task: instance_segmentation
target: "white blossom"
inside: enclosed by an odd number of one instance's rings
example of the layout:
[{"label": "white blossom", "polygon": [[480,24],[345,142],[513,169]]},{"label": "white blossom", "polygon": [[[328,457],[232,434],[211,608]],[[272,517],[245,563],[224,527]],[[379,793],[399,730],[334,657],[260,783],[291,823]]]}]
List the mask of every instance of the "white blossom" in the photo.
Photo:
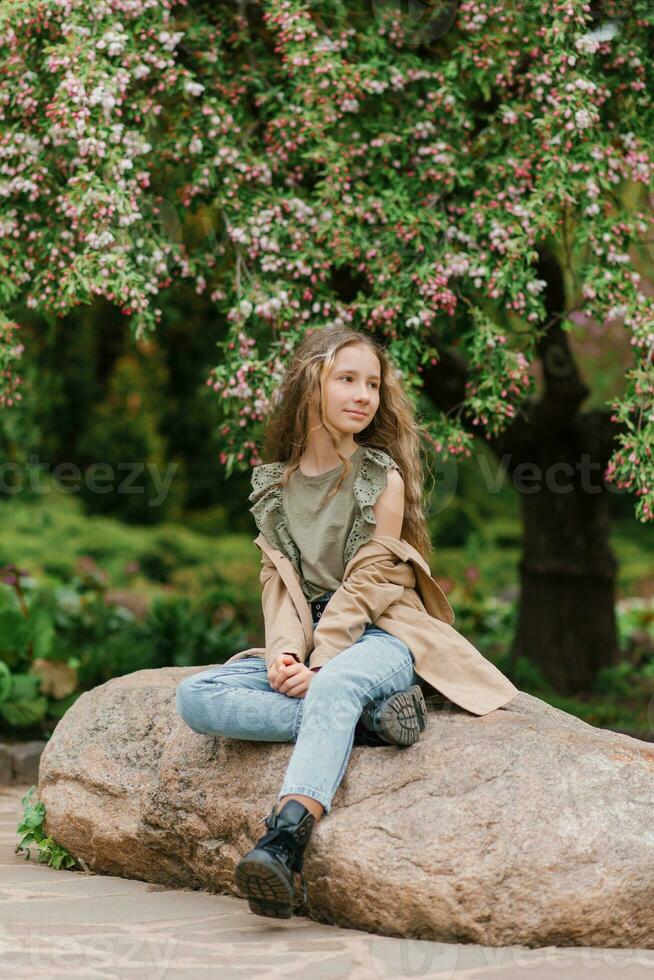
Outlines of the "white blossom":
[{"label": "white blossom", "polygon": [[193,96],[200,96],[204,90],[204,86],[202,84],[192,80],[187,80],[184,86],[184,90],[188,93]]},{"label": "white blossom", "polygon": [[315,42],[313,47],[315,51],[319,51],[332,52],[340,50],[340,43],[326,36],[324,36]]},{"label": "white blossom", "polygon": [[575,46],[581,53],[594,54],[598,50],[602,42],[611,40],[618,32],[618,25],[614,22],[607,22],[607,23],[577,39]]},{"label": "white blossom", "polygon": [[171,33],[167,31],[161,31],[157,36],[158,41],[168,50],[172,52],[184,36],[184,32],[179,32]]},{"label": "white blossom", "polygon": [[359,101],[355,98],[346,98],[341,102],[340,107],[342,112],[356,112],[359,108]]},{"label": "white blossom", "polygon": [[367,79],[362,86],[368,91],[375,94],[382,94],[388,87],[388,83],[377,79]]},{"label": "white blossom", "polygon": [[117,24],[115,30],[111,30],[106,32],[95,45],[98,50],[106,50],[109,56],[116,56],[123,53],[128,39],[128,35],[122,31],[122,24]]},{"label": "white blossom", "polygon": [[107,89],[102,82],[91,91],[88,101],[91,106],[100,104],[105,111],[107,112],[114,108],[116,104],[116,100],[111,92]]},{"label": "white blossom", "polygon": [[448,264],[448,268],[453,276],[460,276],[465,274],[468,270],[470,263],[468,256],[461,254],[452,257]]},{"label": "white blossom", "polygon": [[592,123],[592,116],[588,109],[580,109],[575,112],[575,123],[579,129],[584,129],[590,127]]},{"label": "white blossom", "polygon": [[86,238],[86,243],[91,247],[99,250],[104,248],[114,242],[114,236],[107,229],[99,234],[92,231]]}]

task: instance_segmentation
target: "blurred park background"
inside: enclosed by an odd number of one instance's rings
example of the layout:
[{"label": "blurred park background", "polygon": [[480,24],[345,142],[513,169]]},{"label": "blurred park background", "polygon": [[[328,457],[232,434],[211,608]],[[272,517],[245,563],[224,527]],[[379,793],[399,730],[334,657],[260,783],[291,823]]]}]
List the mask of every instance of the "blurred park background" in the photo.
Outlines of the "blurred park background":
[{"label": "blurred park background", "polygon": [[[519,628],[523,565],[534,527],[526,495],[509,478],[492,485],[502,453],[499,428],[487,442],[472,415],[501,417],[504,362],[491,366],[477,402],[461,415],[458,381],[447,395],[465,353],[479,366],[496,330],[508,336],[507,350],[526,352],[534,402],[565,404],[566,389],[554,383],[552,349],[532,324],[556,323],[557,348],[573,366],[570,420],[608,418],[612,400],[644,395],[629,375],[641,354],[642,318],[627,330],[624,313],[654,296],[651,240],[635,246],[637,217],[652,206],[647,182],[651,115],[637,95],[652,76],[652,13],[636,1],[629,16],[609,5],[570,2],[505,6],[535,49],[533,66],[518,65],[525,43],[504,44],[497,4],[444,4],[437,31],[414,21],[403,46],[401,26],[381,31],[383,5],[365,5],[273,3],[225,6],[161,4],[165,18],[157,11],[96,17],[109,40],[129,68],[156,35],[175,72],[156,67],[167,84],[148,89],[147,71],[135,72],[141,92],[115,91],[124,122],[148,133],[133,186],[93,159],[93,146],[80,162],[74,132],[58,133],[56,160],[41,145],[43,170],[63,197],[91,161],[96,190],[138,198],[145,219],[114,239],[69,238],[67,209],[21,200],[25,235],[14,235],[1,294],[4,322],[20,324],[20,400],[8,397],[0,409],[0,733],[16,738],[46,738],[79,694],[116,676],[145,668],[214,664],[263,641],[256,528],[249,512],[250,470],[259,457],[267,403],[285,353],[308,324],[326,323],[334,311],[353,310],[355,324],[389,340],[392,355],[415,382],[428,354],[439,353],[445,376],[431,372],[416,402],[436,437],[466,425],[471,455],[431,456],[435,476],[428,516],[434,551],[430,566],[456,611],[455,626],[523,689],[596,725],[651,738],[654,727],[654,525],[636,516],[634,492],[601,489],[602,511],[596,525],[585,523],[582,499],[577,544],[570,510],[561,518],[573,552],[592,568],[594,536],[603,536],[617,565],[597,598],[602,615],[613,602],[617,632],[594,664],[592,648],[549,671],[556,631],[539,645],[539,629]],[[373,64],[376,79],[393,78],[397,96],[339,92],[335,116],[307,119],[305,148],[286,144],[279,107],[308,105],[279,64],[290,37],[281,12],[315,18],[331,58],[357,42],[361,67]],[[386,230],[402,238],[427,190],[432,211],[447,216],[432,230],[441,274],[461,277],[423,318],[412,305],[418,296],[408,235],[399,265],[376,274],[394,249],[374,241],[339,182],[349,147],[382,147],[379,130],[401,128],[403,146],[381,149],[367,173],[360,159],[347,161],[377,215],[388,206]],[[278,236],[283,256],[301,259],[287,276],[253,253],[246,287],[242,254],[223,214],[237,196],[246,217],[260,214],[268,198],[277,205],[289,188],[293,198],[332,208],[310,248],[293,227]],[[66,29],[57,13],[36,31],[45,4],[19,39],[4,22],[14,59],[7,79],[35,49],[50,59],[37,94],[43,107],[64,104],[57,77],[70,68],[63,55],[86,41],[82,6],[75,4]],[[171,231],[153,218],[152,200],[174,202],[180,272],[170,257],[155,285],[156,319],[118,302],[122,271],[100,289],[102,265],[119,252],[129,287],[140,290],[143,255],[161,259],[161,240]],[[635,219],[621,246],[642,293],[618,283],[589,308],[598,275],[581,248]],[[582,85],[567,153],[549,156],[561,118],[542,101],[562,73],[604,81],[615,97],[605,104]],[[240,353],[248,371],[256,364],[259,414],[235,411],[207,379],[232,377],[244,334],[258,346]],[[465,251],[474,240],[515,309],[490,309],[490,291],[480,303],[483,322],[468,312],[489,270],[452,271],[450,247]],[[396,76],[418,78],[417,66],[446,65],[436,111],[423,103],[433,81],[419,97],[404,91]],[[576,177],[624,150],[625,174],[588,196]],[[30,252],[28,228],[41,228],[49,249],[66,241],[80,253],[53,276],[45,253]],[[537,611],[564,636],[580,626],[552,589]],[[6,99],[7,138],[38,130],[26,103]],[[234,116],[203,145],[197,133],[211,92],[211,112]],[[498,205],[496,196],[520,186],[530,214]],[[550,464],[569,457],[570,438],[551,442],[539,437]],[[4,187],[5,226],[20,227],[12,207],[25,189]],[[92,484],[83,476],[100,463],[126,480]],[[278,323],[261,304],[283,287],[288,290]],[[301,278],[317,254],[331,269],[319,282]],[[102,225],[75,197],[80,227]],[[410,141],[441,140],[424,156],[426,171]],[[498,228],[512,236],[513,251],[497,253]],[[592,624],[593,598],[578,592],[586,623]],[[389,278],[396,319],[383,320]],[[467,219],[480,200],[493,221]],[[138,116],[146,97],[164,112]],[[105,71],[114,79],[118,63],[109,49]],[[558,52],[555,25],[572,35]],[[224,62],[209,56],[220,44],[230,46]],[[452,220],[462,229],[459,244],[445,226]],[[115,120],[97,120],[98,132],[107,135]],[[535,191],[528,171],[542,161]],[[651,469],[644,435],[637,451]],[[209,158],[220,143],[222,171]],[[421,118],[435,111],[437,134]],[[492,40],[495,63],[480,58]],[[549,79],[539,76],[556,49]],[[328,316],[315,300],[334,300]],[[535,137],[534,113],[547,126]],[[245,442],[233,436],[246,421]],[[218,232],[209,249],[207,227]],[[570,251],[573,230],[582,244]]]},{"label": "blurred park background", "polygon": [[[251,543],[258,532],[248,511],[249,471],[227,477],[219,458],[222,445],[216,403],[204,381],[223,324],[213,321],[187,295],[167,312],[166,323],[153,340],[134,344],[124,322],[106,308],[70,315],[51,342],[46,327],[34,321],[27,372],[39,378],[20,417],[4,425],[5,460],[28,443],[36,468],[31,490],[27,466],[12,485],[12,469],[7,469],[0,501],[0,565],[4,566],[0,597],[0,633],[2,648],[0,719],[6,734],[47,737],[57,720],[81,692],[118,675],[143,668],[219,663],[238,650],[262,642],[258,549]],[[447,498],[440,499],[437,478],[429,523],[435,548],[432,570],[454,606],[457,627],[522,688],[595,724],[650,735],[648,711],[654,688],[654,527],[637,521],[629,493],[609,493],[611,520],[610,543],[617,559],[617,616],[620,640],[615,665],[599,672],[592,688],[565,695],[552,688],[526,656],[509,670],[509,652],[516,627],[522,535],[519,494],[508,480],[494,493],[480,476],[482,458],[493,475],[499,463],[481,443],[471,459],[458,460],[447,469]],[[573,342],[580,365],[589,372],[597,405],[621,390],[629,351],[622,327],[596,337],[581,330]],[[99,461],[156,462],[162,473],[174,463],[170,492],[159,506],[148,506],[157,493],[144,474],[133,480],[134,492],[91,493],[78,475],[86,464]]]}]

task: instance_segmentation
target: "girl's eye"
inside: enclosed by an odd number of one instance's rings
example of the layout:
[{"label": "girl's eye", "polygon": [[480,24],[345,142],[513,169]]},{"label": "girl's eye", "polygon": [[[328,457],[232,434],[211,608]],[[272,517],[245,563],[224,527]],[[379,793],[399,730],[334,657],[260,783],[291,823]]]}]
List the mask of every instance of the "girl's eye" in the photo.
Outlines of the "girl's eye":
[{"label": "girl's eye", "polygon": [[[351,380],[353,376],[344,376],[340,379],[343,380]],[[376,382],[372,382],[373,386],[376,391],[378,389],[378,385]]]}]

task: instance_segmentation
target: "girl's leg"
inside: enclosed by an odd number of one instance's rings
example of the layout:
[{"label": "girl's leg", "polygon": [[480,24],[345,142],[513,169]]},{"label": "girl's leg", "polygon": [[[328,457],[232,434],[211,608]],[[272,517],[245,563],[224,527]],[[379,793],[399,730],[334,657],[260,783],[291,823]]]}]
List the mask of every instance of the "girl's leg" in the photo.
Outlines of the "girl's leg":
[{"label": "girl's leg", "polygon": [[303,699],[290,697],[271,688],[268,679],[265,661],[255,656],[224,665],[215,666],[186,678],[178,686],[176,692],[176,708],[178,713],[194,732],[245,740],[279,742],[295,741],[303,710]]},{"label": "girl's leg", "polygon": [[360,639],[325,664],[312,682],[304,698],[304,706],[294,748],[278,798],[279,805],[285,797],[291,795],[297,798],[308,797],[321,803],[327,815],[330,811],[332,798],[345,772],[352,749],[356,723],[364,707],[375,698],[403,690],[418,682],[411,650],[402,641],[376,626],[368,626]]}]

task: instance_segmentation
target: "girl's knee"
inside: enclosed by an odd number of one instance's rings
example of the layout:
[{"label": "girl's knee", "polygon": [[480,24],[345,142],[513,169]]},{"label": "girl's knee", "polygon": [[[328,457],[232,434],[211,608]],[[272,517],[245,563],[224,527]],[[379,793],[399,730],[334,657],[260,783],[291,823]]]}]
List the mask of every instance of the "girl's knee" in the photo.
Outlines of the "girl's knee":
[{"label": "girl's knee", "polygon": [[225,665],[218,665],[188,676],[176,687],[176,706],[179,714],[184,717],[186,713],[192,712],[194,707],[210,693],[214,701],[218,691],[232,685],[237,685],[239,673],[236,669],[225,669]]},{"label": "girl's knee", "polygon": [[198,703],[202,695],[202,682],[198,681],[197,674],[186,678],[177,686],[175,696],[176,711],[185,723],[194,730],[197,722],[197,713]]}]

